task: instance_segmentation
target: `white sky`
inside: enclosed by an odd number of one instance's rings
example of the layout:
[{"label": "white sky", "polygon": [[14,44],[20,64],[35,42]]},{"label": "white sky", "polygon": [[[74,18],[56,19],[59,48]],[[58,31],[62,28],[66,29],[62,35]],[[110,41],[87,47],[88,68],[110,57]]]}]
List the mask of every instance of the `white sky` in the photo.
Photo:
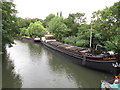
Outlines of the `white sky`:
[{"label": "white sky", "polygon": [[86,14],[88,21],[89,21],[91,17],[91,13],[100,9],[101,10],[105,8],[107,6],[111,6],[115,3],[114,2],[120,1],[118,0],[14,0],[15,5],[16,3],[16,8],[18,11],[18,12],[17,16],[20,17],[25,18],[27,17],[32,18],[36,18],[45,19],[50,13],[57,14],[57,12],[63,11],[62,12],[63,17],[68,17],[69,13],[78,13],[76,12],[82,13],[86,13]]}]

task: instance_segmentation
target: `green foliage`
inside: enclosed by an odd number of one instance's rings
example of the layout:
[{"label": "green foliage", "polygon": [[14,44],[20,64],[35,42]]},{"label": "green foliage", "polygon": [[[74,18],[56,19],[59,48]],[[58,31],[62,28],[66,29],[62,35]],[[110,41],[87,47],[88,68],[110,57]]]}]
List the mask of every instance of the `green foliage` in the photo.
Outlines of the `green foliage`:
[{"label": "green foliage", "polygon": [[93,13],[93,23],[95,27],[93,28],[97,31],[98,35],[98,41],[102,41],[99,43],[101,44],[108,50],[112,50],[116,51],[120,50],[120,38],[119,40],[120,34],[120,27],[119,29],[120,23],[120,7],[119,9],[120,5],[120,2],[116,2],[113,6],[109,7],[107,7],[103,10],[100,11],[99,9],[98,11]]},{"label": "green foliage", "polygon": [[43,26],[47,28],[48,27],[48,23],[55,17],[55,14],[49,14],[46,18],[43,23]]},{"label": "green foliage", "polygon": [[61,41],[62,41],[62,38],[67,36],[68,35],[70,30],[68,29],[64,22],[64,19],[61,17],[57,17],[57,16],[51,20],[48,25],[48,31],[54,33],[56,38]]},{"label": "green foliage", "polygon": [[17,18],[18,27],[21,28],[28,28],[30,24],[30,23],[34,23],[38,21],[42,22],[43,24],[43,20],[38,18],[32,18],[34,19],[29,18],[26,18],[24,19],[20,17]]},{"label": "green foliage", "polygon": [[[105,47],[107,50],[113,50],[117,52],[119,52],[120,51],[120,27],[117,28],[116,29],[115,31],[117,31],[115,32],[117,34],[112,36],[112,35],[109,41],[107,41],[104,43],[105,44]],[[116,32],[117,32],[117,33]]]},{"label": "green foliage", "polygon": [[69,14],[68,19],[67,17],[64,21],[66,25],[67,25],[70,30],[70,31],[69,35],[74,36],[78,33],[78,27],[81,25],[86,23],[86,18],[84,13],[77,13],[75,14]]},{"label": "green foliage", "polygon": [[25,28],[20,28],[20,35],[22,36],[26,36],[27,34],[27,29]]},{"label": "green foliage", "polygon": [[46,29],[45,29],[40,21],[36,21],[35,23],[30,23],[29,27],[28,28],[24,28],[26,27],[19,29],[21,30],[20,35],[25,35],[29,36],[34,35],[40,36],[40,37],[44,35]]},{"label": "green foliage", "polygon": [[89,46],[89,40],[90,36],[90,32],[89,28],[90,30],[90,25],[84,24],[85,25],[80,25],[82,26],[78,27],[77,39],[77,43],[76,41],[77,46],[85,46],[83,47],[88,46]]},{"label": "green foliage", "polygon": [[108,50],[112,50],[116,51],[118,48],[118,46],[119,42],[118,44],[119,38],[117,37],[113,37],[110,41],[106,41],[105,44],[105,48]]},{"label": "green foliage", "polygon": [[10,44],[10,46],[12,42],[13,43],[14,38],[16,35],[17,32],[18,34],[17,22],[16,24],[17,21],[16,16],[15,16],[17,12],[15,9],[15,5],[11,2],[2,2],[2,43],[4,47],[5,45],[6,44]]},{"label": "green foliage", "polygon": [[76,46],[85,47],[89,44],[89,40],[79,39],[78,40],[76,43]]},{"label": "green foliage", "polygon": [[27,28],[29,26],[30,22],[30,20],[26,18],[27,19],[24,19],[19,17],[18,16],[17,21],[19,28]]},{"label": "green foliage", "polygon": [[45,31],[45,29],[42,24],[42,23],[38,21],[34,23],[31,23],[28,28],[28,31],[29,35],[34,35],[43,36]]},{"label": "green foliage", "polygon": [[77,39],[78,38],[74,36],[70,36],[68,37],[64,37],[63,40],[65,43],[73,45],[76,45]]}]

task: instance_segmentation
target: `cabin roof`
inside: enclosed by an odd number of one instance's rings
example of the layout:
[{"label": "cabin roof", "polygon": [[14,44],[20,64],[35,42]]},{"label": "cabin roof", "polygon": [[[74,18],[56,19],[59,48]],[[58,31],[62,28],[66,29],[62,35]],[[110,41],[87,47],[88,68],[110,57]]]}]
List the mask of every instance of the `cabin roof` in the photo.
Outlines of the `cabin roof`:
[{"label": "cabin roof", "polygon": [[45,35],[45,37],[51,37],[52,36],[53,38],[53,35],[49,34],[50,35]]}]

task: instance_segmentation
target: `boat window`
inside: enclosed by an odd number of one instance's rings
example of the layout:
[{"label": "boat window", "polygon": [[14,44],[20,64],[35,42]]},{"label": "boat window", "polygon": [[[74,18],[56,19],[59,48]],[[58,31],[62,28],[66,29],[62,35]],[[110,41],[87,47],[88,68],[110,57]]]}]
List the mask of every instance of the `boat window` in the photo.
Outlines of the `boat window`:
[{"label": "boat window", "polygon": [[44,37],[48,40],[53,39],[56,39],[53,37]]}]

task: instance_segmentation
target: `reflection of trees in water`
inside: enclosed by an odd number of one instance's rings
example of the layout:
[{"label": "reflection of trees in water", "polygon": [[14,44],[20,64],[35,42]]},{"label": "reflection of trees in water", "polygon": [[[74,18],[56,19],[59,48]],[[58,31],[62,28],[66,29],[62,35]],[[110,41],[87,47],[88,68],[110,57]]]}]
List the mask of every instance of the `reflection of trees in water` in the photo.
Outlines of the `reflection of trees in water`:
[{"label": "reflection of trees in water", "polygon": [[38,61],[38,57],[39,59],[42,55],[42,44],[38,42],[35,42],[31,40],[21,40],[19,41],[25,44],[27,44],[28,52],[27,52],[30,56],[30,57],[33,62],[37,62]]},{"label": "reflection of trees in water", "polygon": [[5,53],[5,55],[3,55],[2,64],[2,87],[5,88],[21,88],[22,86],[22,82],[19,75],[17,75],[13,72],[14,70],[14,66],[11,61],[10,59],[9,61],[9,55],[8,57]]},{"label": "reflection of trees in water", "polygon": [[31,54],[40,54],[40,53],[42,49],[41,45],[42,46],[43,45],[39,42],[35,42],[31,40],[17,40],[25,44],[27,44],[27,45],[29,48]]},{"label": "reflection of trees in water", "polygon": [[29,42],[28,43],[28,47],[30,52],[29,52],[31,60],[34,62],[37,62],[39,58],[40,59],[42,56],[42,48],[43,50],[41,43]]},{"label": "reflection of trees in water", "polygon": [[112,76],[108,74],[103,73],[98,71],[93,71],[95,70],[88,69],[84,67],[82,67],[78,65],[74,64],[70,62],[71,57],[67,56],[52,50],[50,50],[51,52],[48,51],[47,53],[49,56],[49,63],[50,67],[54,73],[64,73],[66,74],[68,79],[72,79],[75,83],[76,81],[77,86],[83,88],[87,88],[91,87],[96,88],[100,87],[100,80],[104,80],[102,79],[108,80],[112,78]]},{"label": "reflection of trees in water", "polygon": [[39,54],[41,54],[42,48],[41,47],[41,43],[28,42],[28,46],[30,51],[30,54],[33,55],[33,54],[37,56]]}]

